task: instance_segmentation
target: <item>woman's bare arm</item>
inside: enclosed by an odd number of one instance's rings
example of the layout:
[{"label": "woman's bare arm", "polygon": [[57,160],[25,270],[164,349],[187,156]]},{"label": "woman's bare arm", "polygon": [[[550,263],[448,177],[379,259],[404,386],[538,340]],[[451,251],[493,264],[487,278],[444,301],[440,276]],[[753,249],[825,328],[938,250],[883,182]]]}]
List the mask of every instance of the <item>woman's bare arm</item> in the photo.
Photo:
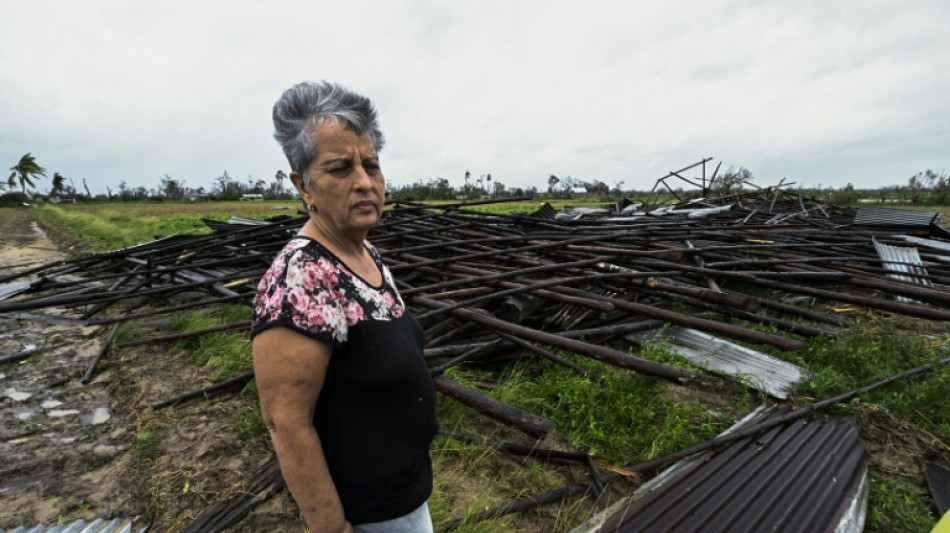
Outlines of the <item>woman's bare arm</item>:
[{"label": "woman's bare arm", "polygon": [[313,425],[314,408],[325,378],[332,351],[330,346],[288,329],[275,327],[258,334],[253,341],[253,354],[255,374],[264,421],[269,430],[283,476],[311,531],[315,533],[332,532],[352,532],[352,526],[346,521],[336,488],[328,470],[319,437]]}]

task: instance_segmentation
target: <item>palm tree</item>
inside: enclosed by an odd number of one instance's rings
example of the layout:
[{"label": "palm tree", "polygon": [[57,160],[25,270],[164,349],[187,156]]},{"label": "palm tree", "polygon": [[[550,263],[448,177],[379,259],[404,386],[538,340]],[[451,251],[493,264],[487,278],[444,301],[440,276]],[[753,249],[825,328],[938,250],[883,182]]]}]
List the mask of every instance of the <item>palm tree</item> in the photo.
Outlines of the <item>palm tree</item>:
[{"label": "palm tree", "polygon": [[65,192],[65,179],[60,173],[56,172],[53,176],[52,182],[52,186],[51,195],[58,196]]},{"label": "palm tree", "polygon": [[28,184],[31,188],[35,186],[32,180],[40,176],[45,176],[46,170],[37,164],[34,157],[29,152],[22,157],[17,165],[9,169],[13,171],[8,179],[8,183],[12,188],[15,184],[14,178],[18,178],[23,195],[27,197],[26,187]]}]

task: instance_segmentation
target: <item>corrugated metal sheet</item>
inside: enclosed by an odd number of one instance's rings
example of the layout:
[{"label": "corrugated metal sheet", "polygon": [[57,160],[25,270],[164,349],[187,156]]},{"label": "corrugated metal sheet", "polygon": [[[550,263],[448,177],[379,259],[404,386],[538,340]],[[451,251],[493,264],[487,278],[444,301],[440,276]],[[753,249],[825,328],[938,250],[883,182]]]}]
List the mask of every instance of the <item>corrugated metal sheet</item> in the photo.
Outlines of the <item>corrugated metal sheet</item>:
[{"label": "corrugated metal sheet", "polygon": [[907,241],[920,246],[928,247],[944,251],[950,252],[950,243],[944,241],[940,241],[932,239],[928,239],[906,235],[901,235],[900,237]]},{"label": "corrugated metal sheet", "polygon": [[541,206],[538,210],[531,214],[530,216],[550,220],[555,220],[556,210],[549,203],[545,202]]},{"label": "corrugated metal sheet", "polygon": [[803,369],[793,364],[769,355],[694,329],[677,326],[670,326],[660,329],[626,335],[625,338],[639,345],[648,340],[667,339],[666,348],[711,371],[738,377],[746,384],[775,398],[784,399],[794,391],[794,387],[801,379],[804,373]]},{"label": "corrugated metal sheet", "polygon": [[946,514],[950,511],[950,469],[933,462],[927,462],[925,470],[925,478],[930,489],[938,510],[941,515]]},{"label": "corrugated metal sheet", "polygon": [[921,226],[925,227],[937,223],[941,217],[940,213],[914,210],[885,208],[863,207],[858,209],[852,224],[859,225],[886,226]]},{"label": "corrugated metal sheet", "polygon": [[[886,271],[893,272],[887,276],[902,281],[932,287],[933,285],[928,276],[928,272],[924,266],[917,249],[912,248],[892,246],[884,244],[872,238],[873,243]],[[911,302],[916,301],[906,297],[898,296],[898,301]]]},{"label": "corrugated metal sheet", "polygon": [[32,283],[24,281],[14,282],[0,285],[0,301],[4,300],[27,290],[31,287]]},{"label": "corrugated metal sheet", "polygon": [[20,527],[10,530],[0,531],[0,533],[133,533],[131,532],[142,533],[148,530],[149,525],[142,525],[140,519],[137,517],[132,519],[116,518],[110,520],[98,518],[90,522],[81,519],[68,523],[61,523],[51,526],[42,524],[31,527]]},{"label": "corrugated metal sheet", "polygon": [[[689,465],[701,458],[703,454],[697,454],[678,461],[652,478],[641,484],[633,494],[615,502],[601,512],[596,514],[582,524],[572,529],[568,533],[597,533],[607,520],[622,509],[626,508],[633,501],[658,488],[678,474]],[[732,433],[748,423],[752,423],[756,420],[760,420],[762,415],[766,410],[766,406],[760,406],[723,432],[720,436]]]},{"label": "corrugated metal sheet", "polygon": [[704,455],[683,467],[612,515],[598,531],[605,533],[662,532],[682,531],[687,532],[785,531],[790,532],[841,531],[861,531],[863,527],[868,485],[866,471],[866,452],[858,437],[858,429],[852,420],[799,420],[778,426],[760,435],[740,440],[717,452]]}]

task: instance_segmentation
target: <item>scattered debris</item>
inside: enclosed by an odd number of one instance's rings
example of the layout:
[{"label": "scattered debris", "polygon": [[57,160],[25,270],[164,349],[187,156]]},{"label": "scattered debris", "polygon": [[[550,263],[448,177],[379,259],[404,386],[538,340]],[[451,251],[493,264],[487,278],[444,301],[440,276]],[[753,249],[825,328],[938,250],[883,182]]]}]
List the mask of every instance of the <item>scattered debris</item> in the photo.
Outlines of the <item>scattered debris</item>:
[{"label": "scattered debris", "polygon": [[[492,215],[472,211],[469,204],[422,205],[397,201],[369,237],[390,265],[404,299],[420,319],[428,340],[426,354],[439,392],[537,438],[551,430],[551,422],[442,376],[452,365],[541,356],[586,375],[584,370],[553,353],[560,350],[688,385],[697,373],[630,354],[632,349],[661,335],[673,337],[666,347],[698,362],[699,366],[736,375],[778,399],[789,396],[802,375],[800,368],[755,349],[756,345],[796,351],[810,337],[833,334],[825,328],[846,325],[848,319],[833,311],[836,306],[873,309],[936,321],[950,320],[950,239],[936,226],[939,216],[847,208],[799,196],[786,183],[737,194],[717,195],[714,188],[718,169],[708,181],[703,160],[702,197],[670,206],[627,204],[559,213],[546,203],[533,214]],[[115,251],[62,260],[4,275],[0,316],[17,320],[95,328],[102,337],[80,383],[92,382],[121,322],[160,318],[180,309],[211,309],[227,301],[250,304],[260,276],[305,219],[286,217],[264,225],[239,219],[211,224],[217,232],[207,236],[181,235]],[[235,521],[282,486],[272,465],[261,470],[244,500],[217,505],[188,531],[209,531]],[[170,399],[153,404],[154,410],[242,388],[253,376],[248,372],[221,383],[201,386],[183,381]],[[571,495],[601,490],[611,476],[592,466],[589,481],[505,507],[508,512]],[[82,416],[90,424],[106,424],[114,415],[107,406],[86,410],[52,402],[44,388],[45,416]],[[165,342],[227,329],[247,329],[247,322],[170,336],[128,339],[114,349]],[[0,356],[0,363],[27,360],[31,354],[63,347],[52,345]],[[34,392],[7,389],[3,395],[15,402],[28,402]],[[913,250],[916,256],[880,257],[879,247]],[[828,423],[829,433],[853,439],[853,427]],[[733,319],[769,326],[771,333],[736,324]],[[806,428],[798,421],[783,429],[790,434]],[[767,437],[746,435],[750,442],[784,434],[776,429]],[[99,443],[97,454],[113,453],[112,445]],[[841,471],[853,489],[856,471]],[[894,265],[913,266],[895,278]],[[35,407],[16,416],[37,417]],[[69,310],[65,313],[43,313],[51,308]],[[666,176],[676,177],[697,164]],[[763,456],[747,444],[750,455]],[[826,427],[814,422],[808,431]]]}]

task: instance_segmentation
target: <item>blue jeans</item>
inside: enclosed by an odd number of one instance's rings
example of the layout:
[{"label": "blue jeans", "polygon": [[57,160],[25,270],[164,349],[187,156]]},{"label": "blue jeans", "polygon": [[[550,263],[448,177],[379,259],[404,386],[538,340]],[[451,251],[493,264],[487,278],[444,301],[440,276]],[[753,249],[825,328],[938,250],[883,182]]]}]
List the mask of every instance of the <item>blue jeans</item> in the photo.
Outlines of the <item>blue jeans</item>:
[{"label": "blue jeans", "polygon": [[427,503],[424,504],[409,514],[393,519],[380,522],[363,524],[354,526],[355,533],[433,533],[433,527],[428,508]]}]

